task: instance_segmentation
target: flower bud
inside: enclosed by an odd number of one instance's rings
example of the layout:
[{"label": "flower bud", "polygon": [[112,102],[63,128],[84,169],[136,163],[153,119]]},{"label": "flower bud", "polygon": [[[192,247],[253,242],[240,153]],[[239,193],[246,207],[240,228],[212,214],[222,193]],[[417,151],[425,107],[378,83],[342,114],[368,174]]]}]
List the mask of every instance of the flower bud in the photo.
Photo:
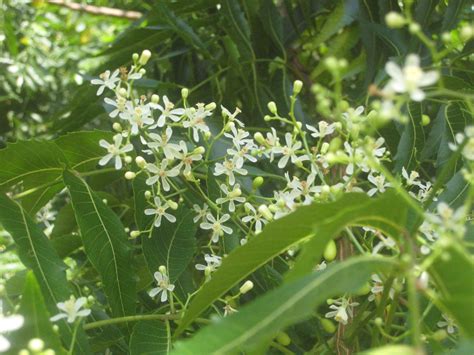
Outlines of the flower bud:
[{"label": "flower bud", "polygon": [[426,126],[430,124],[430,117],[428,115],[424,114],[422,116],[422,126]]},{"label": "flower bud", "polygon": [[460,37],[462,41],[467,42],[472,38],[474,37],[474,27],[470,25],[467,24],[467,25],[462,26],[460,30]]},{"label": "flower bud", "polygon": [[276,337],[277,342],[283,345],[283,346],[287,346],[291,344],[291,339],[286,332],[279,332],[277,336]]},{"label": "flower bud", "polygon": [[212,133],[210,131],[206,131],[205,133],[204,131],[204,137],[207,141],[212,135]]},{"label": "flower bud", "polygon": [[176,210],[178,209],[178,205],[175,201],[171,200],[167,200],[167,203],[172,210]]},{"label": "flower bud", "polygon": [[271,102],[268,102],[267,106],[269,110],[272,114],[277,114],[277,107],[274,101],[269,101]]},{"label": "flower bud", "polygon": [[336,258],[337,252],[337,247],[335,242],[333,241],[335,240],[330,240],[326,246],[323,255],[324,259],[329,262],[332,261]]},{"label": "flower bud", "polygon": [[124,88],[120,88],[118,91],[118,95],[122,97],[123,98],[129,97],[128,96],[128,91]]},{"label": "flower bud", "polygon": [[162,264],[159,268],[159,272],[163,273],[161,274],[166,274],[166,267],[163,265]]},{"label": "flower bud", "polygon": [[141,156],[137,156],[135,159],[135,162],[137,166],[141,169],[144,169],[146,165],[146,163],[145,159]]},{"label": "flower bud", "polygon": [[115,123],[114,122],[112,126],[113,130],[115,130],[116,132],[120,132],[122,131],[122,127],[120,123],[116,122]]},{"label": "flower bud", "polygon": [[135,173],[131,171],[128,171],[124,174],[125,178],[125,179],[129,180],[133,180],[136,176],[136,174]]},{"label": "flower bud", "polygon": [[375,317],[374,323],[379,326],[382,326],[383,325],[383,321],[381,317],[377,317],[376,319]]},{"label": "flower bud", "polygon": [[216,107],[216,103],[214,102],[212,102],[208,104],[205,107],[205,109],[211,111],[215,109]]},{"label": "flower bud", "polygon": [[396,29],[397,28],[401,28],[405,25],[406,21],[404,17],[404,16],[397,12],[394,11],[388,12],[385,17],[385,21],[388,27]]},{"label": "flower bud", "polygon": [[334,57],[327,57],[324,62],[327,68],[332,71],[338,70],[338,62],[336,58]]},{"label": "flower bud", "polygon": [[253,289],[254,285],[252,281],[248,280],[240,287],[240,289],[239,290],[241,294],[245,294],[251,290]]},{"label": "flower bud", "polygon": [[43,350],[45,345],[43,340],[38,338],[32,338],[28,343],[28,347],[31,351],[35,352],[39,352]]},{"label": "flower bud", "polygon": [[202,146],[198,146],[200,147],[196,147],[193,152],[195,154],[201,154],[205,153],[205,148]]},{"label": "flower bud", "polygon": [[139,58],[139,54],[137,53],[133,53],[132,58],[135,63]]},{"label": "flower bud", "polygon": [[264,121],[268,121],[267,122],[271,120],[273,118],[271,116],[267,115],[264,116]]},{"label": "flower bud", "polygon": [[130,232],[130,236],[133,240],[134,239],[141,235],[140,231],[135,230]]},{"label": "flower bud", "polygon": [[253,178],[252,187],[254,189],[256,189],[263,185],[264,181],[264,178],[260,176]]},{"label": "flower bud", "polygon": [[258,207],[258,211],[262,214],[262,216],[268,220],[272,220],[273,218],[273,216],[271,212],[267,206],[265,205],[261,205]]},{"label": "flower bud", "polygon": [[233,190],[227,195],[231,198],[233,198],[241,196],[242,192],[240,188],[237,188]]},{"label": "flower bud", "polygon": [[139,70],[139,74],[143,75],[142,76],[146,74],[146,70],[143,68]]},{"label": "flower bud", "polygon": [[183,99],[187,99],[187,98],[189,94],[189,89],[185,88],[182,88],[181,93],[181,95]]},{"label": "flower bud", "polygon": [[125,155],[124,161],[128,164],[130,164],[132,161],[133,160],[132,157],[127,155],[126,157]]},{"label": "flower bud", "polygon": [[371,286],[367,281],[362,287],[355,292],[356,297],[357,296],[361,296],[366,295],[369,293],[371,289]]},{"label": "flower bud", "polygon": [[330,146],[328,142],[324,142],[321,147],[321,152],[322,154],[326,154],[328,151]]},{"label": "flower bud", "polygon": [[439,342],[443,341],[444,340],[448,337],[446,330],[442,329],[435,331],[432,336],[433,339]]},{"label": "flower bud", "polygon": [[278,206],[274,204],[271,204],[268,206],[270,211],[274,213],[275,213],[279,210]]},{"label": "flower bud", "polygon": [[147,49],[143,51],[139,59],[139,64],[142,65],[146,65],[149,60],[151,57],[151,52]]},{"label": "flower bud", "polygon": [[303,85],[303,82],[300,80],[295,80],[293,84],[293,91],[294,95],[296,95],[300,93],[302,89]]},{"label": "flower bud", "polygon": [[145,191],[144,195],[147,200],[151,198],[152,194],[151,191],[147,190],[148,191]]},{"label": "flower bud", "polygon": [[441,38],[443,42],[444,43],[446,44],[451,42],[451,34],[448,32],[444,32],[443,34],[442,32]]},{"label": "flower bud", "polygon": [[419,24],[417,23],[411,23],[409,26],[409,32],[413,34],[420,32],[421,28]]},{"label": "flower bud", "polygon": [[328,333],[332,334],[333,333],[336,331],[336,327],[334,323],[331,320],[323,318],[320,320],[322,328]]},{"label": "flower bud", "polygon": [[159,95],[155,94],[154,93],[151,97],[151,102],[154,104],[158,104],[158,103],[160,99]]},{"label": "flower bud", "polygon": [[261,132],[257,132],[254,134],[254,138],[256,142],[262,145],[265,145],[266,143],[265,139]]}]

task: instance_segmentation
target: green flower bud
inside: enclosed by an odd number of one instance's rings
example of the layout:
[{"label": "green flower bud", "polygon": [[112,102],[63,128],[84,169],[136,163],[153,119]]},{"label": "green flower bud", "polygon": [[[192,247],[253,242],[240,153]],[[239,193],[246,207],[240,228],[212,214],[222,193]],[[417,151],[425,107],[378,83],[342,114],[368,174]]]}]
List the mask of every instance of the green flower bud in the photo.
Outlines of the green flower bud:
[{"label": "green flower bud", "polygon": [[252,186],[254,190],[255,189],[256,189],[263,185],[264,181],[264,178],[260,176],[253,178]]},{"label": "green flower bud", "polygon": [[117,132],[122,132],[122,127],[120,123],[116,122],[115,123],[114,122],[112,126],[113,130],[115,130]]},{"label": "green flower bud", "polygon": [[129,180],[133,180],[136,176],[136,174],[135,173],[131,171],[127,171],[124,176],[125,176],[125,179]]},{"label": "green flower bud", "polygon": [[151,58],[151,54],[150,50],[147,50],[147,49],[143,51],[139,59],[139,64],[144,65],[146,65],[150,58]]},{"label": "green flower bud", "polygon": [[366,295],[370,292],[371,288],[371,285],[367,282],[358,290],[355,293],[356,296],[361,296]]},{"label": "green flower bud", "polygon": [[133,240],[134,239],[140,236],[141,232],[140,234],[140,231],[135,230],[130,232],[130,236]]},{"label": "green flower bud", "polygon": [[167,270],[166,272],[166,267],[163,265],[162,264],[159,268],[159,272],[163,273],[161,274],[166,274]]},{"label": "green flower bud", "polygon": [[206,110],[210,110],[211,111],[215,109],[216,107],[216,103],[214,102],[210,102],[212,103],[207,104],[205,107]]},{"label": "green flower bud", "polygon": [[158,103],[160,99],[159,95],[155,94],[154,93],[151,97],[151,102],[155,104],[159,104]]},{"label": "green flower bud", "polygon": [[202,146],[198,146],[200,147],[196,147],[193,152],[195,154],[201,154],[205,153],[205,148]]},{"label": "green flower bud", "polygon": [[326,66],[329,70],[334,71],[338,70],[338,60],[334,57],[327,57],[324,62]]},{"label": "green flower bud", "polygon": [[277,336],[276,337],[276,341],[284,346],[287,346],[291,344],[291,339],[288,335],[287,333],[283,332],[279,332]]},{"label": "green flower bud", "polygon": [[442,329],[435,331],[432,336],[433,339],[439,342],[443,341],[444,340],[448,337],[446,330]]},{"label": "green flower bud", "polygon": [[267,122],[271,120],[272,119],[271,116],[267,115],[264,116],[264,121],[268,121]]},{"label": "green flower bud", "polygon": [[167,200],[167,204],[169,205],[172,210],[176,210],[178,209],[178,205],[175,201],[171,200]]},{"label": "green flower bud", "polygon": [[119,97],[120,95],[123,99],[124,98],[128,97],[128,91],[124,88],[120,88],[118,91]]},{"label": "green flower bud", "polygon": [[132,157],[127,155],[127,156],[124,157],[124,161],[128,164],[130,164],[132,161],[133,160]]},{"label": "green flower bud", "polygon": [[293,94],[296,95],[300,93],[302,89],[303,86],[303,82],[300,80],[295,80],[293,84]]},{"label": "green flower bud", "polygon": [[337,252],[337,248],[336,244],[334,240],[330,240],[326,246],[323,255],[324,259],[329,262],[334,260],[336,258]]},{"label": "green flower bud", "polygon": [[144,169],[146,165],[146,163],[145,159],[141,156],[137,156],[135,159],[135,162],[137,166],[141,169]]},{"label": "green flower bud", "polygon": [[409,32],[413,34],[417,33],[421,31],[421,28],[419,24],[417,23],[411,23],[409,26]]},{"label": "green flower bud", "polygon": [[470,40],[470,39],[474,37],[474,27],[470,25],[465,25],[461,27],[460,32],[460,37],[462,41],[466,42]]},{"label": "green flower bud", "polygon": [[322,328],[328,333],[333,334],[337,329],[336,325],[330,320],[325,318],[320,319],[320,320]]},{"label": "green flower bud", "polygon": [[257,132],[254,134],[254,138],[256,142],[262,145],[265,145],[266,143],[265,139],[261,132]]},{"label": "green flower bud", "polygon": [[321,147],[321,152],[322,154],[326,154],[327,153],[330,146],[328,142],[324,142]]},{"label": "green flower bud", "polygon": [[144,195],[147,200],[151,198],[152,194],[151,191],[147,190],[148,191],[145,191]]},{"label": "green flower bud", "polygon": [[267,106],[269,110],[272,114],[277,114],[277,107],[275,102],[274,101],[270,101],[267,105]]},{"label": "green flower bud", "polygon": [[38,338],[32,338],[28,343],[28,347],[31,351],[35,352],[39,352],[43,350],[45,345],[43,340]]},{"label": "green flower bud", "polygon": [[425,126],[429,125],[431,120],[430,121],[430,117],[428,115],[424,114],[422,116],[422,125]]},{"label": "green flower bud", "polygon": [[137,62],[139,58],[139,54],[137,53],[133,53],[132,58],[134,62]]},{"label": "green flower bud", "polygon": [[401,28],[405,25],[406,21],[403,15],[397,12],[394,11],[388,12],[385,17],[385,21],[388,27],[393,28]]},{"label": "green flower bud", "polygon": [[342,141],[340,137],[336,137],[332,139],[329,144],[329,152],[333,152],[333,153],[339,150],[342,145]]},{"label": "green flower bud", "polygon": [[273,216],[271,212],[267,206],[265,205],[261,205],[258,207],[258,211],[262,214],[262,216],[268,220],[272,220],[273,218]]},{"label": "green flower bud", "polygon": [[240,289],[239,290],[241,294],[245,294],[251,290],[253,289],[254,285],[252,281],[248,280],[240,287]]},{"label": "green flower bud", "polygon": [[189,94],[189,89],[185,88],[184,87],[181,91],[181,95],[183,99],[187,99]]}]

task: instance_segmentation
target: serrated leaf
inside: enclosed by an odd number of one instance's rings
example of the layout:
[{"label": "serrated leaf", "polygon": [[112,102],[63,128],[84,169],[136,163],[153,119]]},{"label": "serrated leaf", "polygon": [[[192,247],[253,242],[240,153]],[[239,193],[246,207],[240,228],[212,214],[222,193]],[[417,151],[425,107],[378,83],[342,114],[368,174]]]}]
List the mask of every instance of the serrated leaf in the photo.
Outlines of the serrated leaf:
[{"label": "serrated leaf", "polygon": [[156,320],[149,321],[141,321],[136,324],[133,330],[130,341],[130,355],[141,355],[146,354],[161,355],[168,354],[171,347],[171,344],[167,335],[166,325],[164,321]]},{"label": "serrated leaf", "polygon": [[474,273],[474,263],[472,259],[460,245],[453,241],[453,243],[443,251],[442,255],[432,264],[428,271],[433,278],[436,284],[441,297],[440,301],[443,306],[455,320],[457,325],[465,332],[468,337],[474,338],[474,307],[472,307],[472,296],[474,289],[472,281],[472,276]]},{"label": "serrated leaf", "polygon": [[152,274],[162,265],[166,266],[169,276],[171,282],[176,281],[189,264],[196,250],[196,242],[195,237],[197,226],[193,221],[193,211],[187,208],[180,208],[174,214],[177,220],[174,224],[164,219],[162,221],[162,225],[158,228],[154,227],[151,236],[144,235],[142,240],[143,250],[148,265]]},{"label": "serrated leaf", "polygon": [[89,260],[101,276],[105,292],[114,316],[118,317],[135,314],[136,293],[135,288],[136,282],[133,272],[131,250],[123,225],[118,217],[90,188],[85,181],[69,171],[64,171],[63,178],[70,194],[85,251]]},{"label": "serrated leaf", "polygon": [[45,302],[39,286],[33,273],[29,271],[26,277],[26,281],[22,296],[18,313],[24,316],[24,325],[10,336],[14,348],[18,351],[24,347],[30,339],[37,338],[42,339],[45,344],[45,348],[54,350],[58,353],[62,352],[61,343],[56,332],[53,329],[50,319],[50,315],[46,308]]},{"label": "serrated leaf", "polygon": [[308,311],[323,303],[326,299],[346,293],[354,292],[360,288],[369,278],[371,274],[382,269],[386,270],[396,265],[392,260],[371,256],[369,257],[356,257],[343,262],[332,265],[322,272],[314,272],[302,278],[282,286],[268,293],[242,308],[236,313],[229,317],[224,318],[205,328],[189,341],[176,344],[175,354],[191,354],[195,355],[206,354],[227,354],[238,353],[247,349],[251,349],[260,343],[272,339],[281,330],[290,325],[311,317],[311,312]]},{"label": "serrated leaf", "polygon": [[[21,260],[25,266],[32,269],[41,288],[50,314],[56,314],[58,311],[56,304],[68,299],[72,293],[68,286],[65,272],[66,266],[58,256],[50,242],[44,234],[39,226],[35,224],[18,203],[4,195],[0,195],[0,222],[5,229],[11,234],[18,248],[18,252]],[[70,344],[72,333],[72,329],[70,325],[63,321],[58,322],[63,341],[67,344]],[[83,353],[88,353],[88,345],[85,339],[85,333],[80,329],[78,335],[77,348]]]},{"label": "serrated leaf", "polygon": [[246,244],[230,253],[224,260],[220,268],[213,274],[212,279],[203,286],[201,290],[191,302],[177,331],[178,335],[202,312],[210,306],[216,299],[222,295],[238,282],[269,261],[292,246],[304,240],[310,239],[318,228],[323,232],[313,238],[319,250],[309,249],[302,261],[298,261],[301,265],[293,269],[295,278],[301,276],[300,271],[307,271],[308,263],[315,265],[314,259],[319,259],[324,247],[331,238],[346,225],[352,224],[370,226],[381,229],[388,234],[396,236],[403,227],[407,208],[403,200],[398,197],[394,191],[389,191],[377,199],[371,199],[366,194],[352,193],[346,194],[336,202],[309,205],[301,207],[291,214],[268,224],[259,236],[252,239]]}]

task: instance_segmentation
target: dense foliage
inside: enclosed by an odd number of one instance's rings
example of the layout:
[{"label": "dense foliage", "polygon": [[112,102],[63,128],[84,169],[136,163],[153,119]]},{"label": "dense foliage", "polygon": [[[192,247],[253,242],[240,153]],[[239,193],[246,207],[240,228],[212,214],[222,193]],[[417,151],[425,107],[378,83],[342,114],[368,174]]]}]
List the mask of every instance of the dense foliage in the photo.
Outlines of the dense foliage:
[{"label": "dense foliage", "polygon": [[251,354],[381,354],[470,353],[474,352],[473,262],[474,143],[473,8],[464,0],[417,1],[203,0],[143,2],[95,2],[93,6],[113,6],[135,10],[134,19],[91,15],[90,8],[69,9],[37,1],[3,3],[1,45],[5,51],[0,67],[2,100],[0,121],[5,148],[0,150],[0,226],[2,249],[0,256],[0,350],[10,353]]}]

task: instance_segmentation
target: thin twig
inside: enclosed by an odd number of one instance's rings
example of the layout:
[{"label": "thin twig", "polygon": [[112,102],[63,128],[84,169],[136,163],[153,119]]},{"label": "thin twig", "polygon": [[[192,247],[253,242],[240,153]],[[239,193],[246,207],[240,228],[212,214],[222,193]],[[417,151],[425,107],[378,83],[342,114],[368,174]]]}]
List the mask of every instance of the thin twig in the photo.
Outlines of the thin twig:
[{"label": "thin twig", "polygon": [[93,15],[106,16],[116,17],[129,19],[134,20],[140,19],[144,15],[140,12],[136,11],[132,11],[100,6],[88,5],[62,0],[48,0],[48,3],[54,5],[65,7],[75,11],[81,11],[86,12]]}]

